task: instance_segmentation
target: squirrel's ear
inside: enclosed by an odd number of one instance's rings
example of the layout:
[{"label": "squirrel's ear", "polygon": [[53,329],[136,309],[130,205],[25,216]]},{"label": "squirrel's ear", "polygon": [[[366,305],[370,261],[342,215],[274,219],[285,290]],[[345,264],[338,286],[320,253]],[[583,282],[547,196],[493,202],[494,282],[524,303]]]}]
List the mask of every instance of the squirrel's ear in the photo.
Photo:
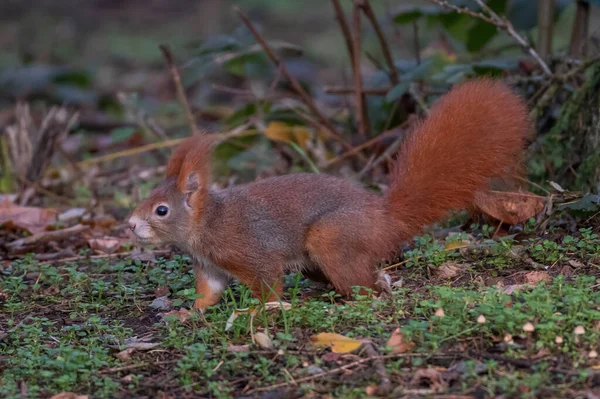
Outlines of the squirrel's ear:
[{"label": "squirrel's ear", "polygon": [[183,189],[183,193],[185,197],[186,204],[189,208],[193,208],[192,199],[199,190],[201,186],[200,177],[198,173],[193,170],[188,176],[185,182]]},{"label": "squirrel's ear", "polygon": [[184,189],[186,194],[190,194],[196,192],[200,187],[200,176],[194,171],[192,171],[188,176],[186,182],[185,188]]},{"label": "squirrel's ear", "polygon": [[210,186],[211,174],[211,167],[210,162],[212,146],[212,137],[196,136],[191,142],[179,171],[177,183],[177,189],[188,197],[196,193],[206,192]]}]

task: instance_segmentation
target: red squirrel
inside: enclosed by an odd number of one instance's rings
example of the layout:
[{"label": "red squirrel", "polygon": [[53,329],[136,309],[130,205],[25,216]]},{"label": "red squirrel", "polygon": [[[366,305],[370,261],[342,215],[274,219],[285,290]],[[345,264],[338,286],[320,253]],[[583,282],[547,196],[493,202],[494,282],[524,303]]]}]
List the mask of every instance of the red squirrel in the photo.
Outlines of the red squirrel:
[{"label": "red squirrel", "polygon": [[433,105],[426,119],[418,123],[406,138],[393,165],[389,190],[381,196],[351,181],[328,175],[301,173],[274,177],[221,190],[211,188],[211,154],[215,141],[208,135],[188,137],[174,152],[167,168],[166,179],[134,210],[128,225],[139,243],[174,244],[193,255],[198,298],[193,307],[202,311],[218,302],[230,279],[235,278],[250,287],[254,296],[269,301],[281,299],[284,272],[301,272],[310,278],[331,283],[337,292],[345,296],[352,295],[355,285],[377,291],[376,274],[378,263],[391,257],[402,243],[420,232],[423,227],[444,217],[449,210],[469,208],[477,191],[486,188],[491,178],[503,176],[519,164],[529,130],[528,113],[522,99],[501,82],[487,79],[478,79],[456,86]]}]

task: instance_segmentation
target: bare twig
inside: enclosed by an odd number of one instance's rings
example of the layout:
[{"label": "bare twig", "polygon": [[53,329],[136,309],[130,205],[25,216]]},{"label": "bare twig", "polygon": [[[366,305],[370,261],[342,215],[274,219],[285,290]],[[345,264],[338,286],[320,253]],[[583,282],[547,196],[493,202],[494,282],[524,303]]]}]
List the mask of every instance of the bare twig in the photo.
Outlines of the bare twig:
[{"label": "bare twig", "polygon": [[392,145],[385,149],[385,150],[379,157],[369,164],[364,167],[359,173],[358,175],[361,180],[364,177],[366,173],[380,165],[384,160],[394,155],[400,146],[403,140],[404,135],[400,135],[394,142]]},{"label": "bare twig", "polygon": [[421,64],[420,43],[418,24],[417,20],[415,19],[412,24],[413,26],[413,38],[415,50],[415,57],[417,65]]},{"label": "bare twig", "polygon": [[[135,155],[141,153],[147,152],[156,149],[176,146],[182,142],[186,138],[178,138],[150,144],[138,147],[116,152],[81,161],[76,164],[78,167],[110,161],[116,159]],[[229,132],[216,134],[214,135],[218,136],[219,141],[223,141],[233,137],[238,137],[256,135],[259,131],[255,129],[246,129],[247,125],[243,125]]]},{"label": "bare twig", "polygon": [[388,64],[390,79],[393,84],[396,85],[399,83],[399,77],[393,61],[388,43],[384,35],[380,25],[374,12],[370,4],[369,0],[363,0],[361,6],[362,10],[370,21],[375,31],[381,46],[382,52],[387,64]]},{"label": "bare twig", "polygon": [[482,0],[475,0],[492,18],[494,20],[497,27],[504,29],[536,60],[546,75],[553,76],[552,72],[546,63],[529,43],[527,40],[517,33],[510,21],[504,17],[501,17],[497,14]]},{"label": "bare twig", "polygon": [[[410,354],[404,353],[406,354],[379,355],[374,357],[369,357],[361,359],[328,371],[294,380],[297,384],[301,383],[326,376],[339,373],[364,363],[376,360],[380,360],[393,358],[408,357],[414,357],[420,354]],[[291,383],[286,382],[264,387],[256,388],[248,391],[247,394],[258,392],[268,391],[288,386]]]},{"label": "bare twig", "polygon": [[364,345],[365,351],[369,358],[373,359],[372,364],[375,369],[380,381],[379,385],[377,388],[377,395],[384,395],[388,394],[391,390],[391,382],[386,369],[385,365],[382,360],[374,346],[371,342],[365,342]]},{"label": "bare twig", "polygon": [[172,53],[170,49],[167,45],[159,45],[160,48],[166,60],[175,86],[178,99],[180,103],[184,110],[189,126],[191,130],[194,135],[200,135],[201,133],[197,126],[190,106],[187,100],[183,86],[181,82],[181,78],[176,66],[175,65]]},{"label": "bare twig", "polygon": [[169,360],[165,361],[156,361],[151,363],[145,362],[123,366],[103,370],[100,372],[104,374],[109,373],[115,373],[123,371],[127,371],[136,369],[146,367],[150,365],[154,366],[161,365],[168,365],[173,364],[179,361],[179,357],[178,359]]},{"label": "bare twig", "polygon": [[499,28],[504,30],[520,44],[522,48],[534,58],[540,66],[543,72],[548,76],[553,76],[552,72],[546,63],[528,42],[528,41],[518,34],[512,24],[505,18],[501,17],[497,14],[481,0],[475,0],[477,3],[488,15],[486,15],[481,12],[476,12],[466,8],[456,6],[445,0],[428,0],[440,6],[454,11],[458,13],[466,14],[494,25]]},{"label": "bare twig", "polygon": [[318,108],[311,97],[302,87],[296,78],[290,74],[285,65],[274,53],[246,15],[242,11],[240,8],[236,7],[236,11],[242,20],[262,47],[269,59],[280,69],[282,74],[290,83],[293,88],[298,94],[304,103],[326,128],[331,136],[336,139],[339,143],[347,149],[351,149],[352,148],[337,132],[333,125],[327,118]]},{"label": "bare twig", "polygon": [[360,12],[361,0],[355,0],[353,8],[352,30],[353,56],[353,64],[354,86],[355,92],[356,110],[359,128],[359,134],[364,137],[368,137],[368,116],[366,106],[366,99],[365,95],[362,91],[362,85],[363,85],[360,65],[361,45],[361,31]]},{"label": "bare twig", "polygon": [[538,0],[538,41],[537,46],[541,56],[545,58],[550,56],[552,52],[553,22],[554,22],[554,0]]},{"label": "bare twig", "polygon": [[78,225],[63,229],[54,231],[46,231],[35,234],[31,236],[16,240],[5,245],[9,250],[13,251],[20,248],[44,242],[62,240],[90,229],[90,226],[78,224]]},{"label": "bare twig", "polygon": [[573,57],[584,57],[587,53],[587,48],[590,14],[590,2],[583,0],[577,0],[577,5],[575,19],[573,25],[569,51],[569,54]]},{"label": "bare twig", "polygon": [[444,8],[452,10],[460,14],[466,14],[471,16],[475,18],[478,18],[487,22],[491,24],[496,25],[496,21],[480,12],[473,11],[465,7],[465,8],[452,4],[446,0],[428,0]]},{"label": "bare twig", "polygon": [[352,61],[354,58],[354,51],[352,41],[352,37],[342,8],[339,0],[332,0],[332,2],[338,22],[342,31],[347,48],[349,56],[351,61],[351,65],[354,66]]},{"label": "bare twig", "polygon": [[[40,263],[40,265],[73,262],[88,259],[93,260],[114,258],[129,257],[135,254],[135,251],[129,251],[127,252],[123,252],[108,254],[85,256],[75,256],[50,260]],[[167,255],[173,252],[170,250],[155,250],[146,252],[144,252],[153,255]]]},{"label": "bare twig", "polygon": [[[353,95],[355,92],[354,88],[350,87],[334,86],[324,86],[324,92],[328,94],[351,95]],[[386,88],[363,88],[362,92],[367,95],[380,96],[385,96],[391,90],[391,86]]]},{"label": "bare twig", "polygon": [[343,160],[344,159],[369,147],[380,142],[384,138],[391,136],[399,130],[397,129],[401,129],[412,123],[413,120],[409,118],[400,125],[393,128],[393,129],[383,132],[377,136],[362,144],[339,156],[328,161],[323,167],[328,167]]},{"label": "bare twig", "polygon": [[588,68],[596,63],[600,62],[600,57],[596,57],[580,64],[563,74],[559,75],[554,75],[540,90],[540,94],[536,93],[537,100],[535,101],[535,105],[530,111],[529,116],[532,120],[536,120],[541,114],[549,103],[551,102],[555,95],[565,82],[583,72]]}]

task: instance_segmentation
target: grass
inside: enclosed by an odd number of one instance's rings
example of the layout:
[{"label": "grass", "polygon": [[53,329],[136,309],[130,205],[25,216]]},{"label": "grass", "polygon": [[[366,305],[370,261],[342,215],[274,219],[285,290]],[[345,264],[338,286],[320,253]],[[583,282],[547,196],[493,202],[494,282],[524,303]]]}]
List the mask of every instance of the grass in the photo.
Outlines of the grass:
[{"label": "grass", "polygon": [[[25,389],[28,398],[46,397],[66,390],[99,398],[192,394],[203,397],[222,398],[259,395],[255,390],[284,383],[277,391],[280,395],[329,393],[333,397],[356,398],[368,397],[369,386],[377,385],[380,378],[368,361],[347,370],[313,379],[305,377],[333,370],[367,355],[363,354],[338,354],[310,345],[310,335],[322,332],[333,332],[356,338],[368,338],[385,358],[385,369],[398,396],[409,393],[441,393],[489,397],[500,394],[506,397],[569,397],[597,385],[599,363],[594,356],[600,339],[600,292],[598,288],[598,260],[600,256],[600,239],[588,228],[573,236],[518,241],[481,239],[467,249],[447,251],[447,245],[467,239],[465,234],[452,236],[442,243],[427,236],[418,238],[413,249],[405,254],[409,262],[393,273],[393,280],[403,279],[402,287],[395,287],[391,296],[383,301],[360,295],[351,301],[342,301],[337,295],[294,275],[287,278],[285,300],[292,304],[289,310],[260,311],[254,316],[241,312],[227,330],[228,320],[235,310],[259,305],[244,286],[234,285],[226,291],[221,302],[203,315],[193,315],[183,322],[176,317],[163,317],[149,306],[157,289],[168,291],[173,305],[189,308],[193,300],[193,276],[187,257],[177,255],[151,264],[129,259],[84,261],[57,266],[41,264],[29,256],[12,263],[2,271],[0,286],[0,398],[20,398]],[[492,280],[514,285],[515,276],[529,273],[532,264],[543,264],[550,279],[510,293]],[[395,355],[386,343],[395,329],[399,327],[405,341],[415,343],[410,352]],[[252,344],[252,333],[267,332],[275,348],[264,349]],[[438,280],[436,272],[450,263],[464,266],[453,278]],[[434,369],[443,379],[421,378],[421,383],[413,379],[421,369]],[[134,350],[124,358],[115,356],[125,348],[148,343],[157,344],[151,348]],[[528,322],[536,328],[531,333],[523,329]]]}]

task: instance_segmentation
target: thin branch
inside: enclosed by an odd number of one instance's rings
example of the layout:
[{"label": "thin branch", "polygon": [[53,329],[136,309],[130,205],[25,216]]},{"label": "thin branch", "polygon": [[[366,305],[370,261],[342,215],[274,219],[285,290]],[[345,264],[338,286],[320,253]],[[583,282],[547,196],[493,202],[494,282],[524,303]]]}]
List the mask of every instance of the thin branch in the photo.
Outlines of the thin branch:
[{"label": "thin branch", "polygon": [[382,162],[395,154],[400,146],[404,138],[404,135],[399,135],[392,145],[385,149],[385,150],[379,157],[369,164],[364,167],[358,174],[359,179],[361,179],[370,171],[374,169],[382,163]]},{"label": "thin branch", "polygon": [[368,116],[366,106],[366,97],[362,90],[363,83],[362,78],[360,65],[361,45],[361,31],[360,12],[361,0],[354,0],[352,28],[353,33],[352,38],[353,47],[354,81],[355,93],[356,109],[359,128],[359,134],[363,137],[368,137]]},{"label": "thin branch", "polygon": [[36,244],[43,243],[50,241],[58,241],[63,240],[90,229],[90,226],[78,224],[74,226],[60,230],[52,231],[46,231],[34,234],[35,235],[15,240],[5,245],[11,252],[21,248]]},{"label": "thin branch", "polygon": [[285,65],[274,53],[246,15],[242,11],[240,8],[236,7],[236,11],[244,23],[248,28],[261,46],[270,60],[274,63],[276,67],[280,68],[282,75],[288,80],[295,91],[297,92],[304,103],[326,128],[329,132],[331,136],[335,138],[339,143],[347,149],[352,149],[351,145],[346,142],[337,132],[332,124],[318,108],[310,96],[302,87],[296,78],[290,74]]},{"label": "thin branch", "polygon": [[339,156],[328,161],[323,167],[328,167],[345,159],[350,156],[363,150],[373,145],[379,143],[383,139],[393,135],[395,133],[400,129],[404,128],[413,122],[414,118],[409,118],[401,124],[397,126],[390,130],[385,131],[380,134],[379,135],[360,145],[355,147],[349,151],[340,155]]},{"label": "thin branch", "polygon": [[[419,355],[406,353],[404,354],[380,355],[373,357],[369,357],[358,360],[334,369],[322,372],[314,375],[301,378],[294,381],[297,383],[301,383],[309,381],[329,375],[336,374],[361,364],[377,360],[397,358],[415,357]],[[269,391],[287,386],[290,384],[287,382],[264,387],[256,388],[248,391],[247,394],[264,391]]]},{"label": "thin branch", "polygon": [[541,67],[544,73],[549,76],[553,76],[552,72],[546,63],[529,43],[527,40],[517,33],[511,22],[507,19],[498,15],[486,4],[481,0],[475,0],[492,18],[492,19],[496,21],[495,25],[505,30],[536,60]]},{"label": "thin branch", "polygon": [[381,46],[382,52],[387,64],[389,69],[390,79],[393,84],[396,85],[400,82],[399,77],[392,58],[388,42],[387,41],[375,14],[370,4],[369,0],[363,0],[361,6],[362,10],[370,21],[375,31]]},{"label": "thin branch", "polygon": [[538,40],[537,47],[542,57],[546,58],[552,55],[553,24],[554,20],[554,4],[555,0],[538,0]]},{"label": "thin branch", "polygon": [[445,0],[428,0],[444,8],[449,9],[457,13],[469,15],[475,18],[477,18],[494,25],[497,25],[497,23],[494,19],[487,16],[480,12],[473,11],[465,7],[465,8],[457,6]]},{"label": "thin branch", "polygon": [[[142,153],[156,149],[177,146],[186,138],[177,138],[145,145],[99,156],[94,158],[90,158],[79,162],[76,164],[78,167],[110,161],[117,159]],[[259,132],[255,129],[247,129],[246,124],[225,133],[214,133],[213,135],[217,136],[219,141],[227,140],[232,137],[238,137],[255,135]]]},{"label": "thin branch", "polygon": [[480,12],[476,12],[466,8],[456,6],[445,0],[428,0],[444,8],[452,10],[458,13],[465,14],[478,18],[496,26],[497,27],[504,30],[518,42],[524,50],[530,54],[535,59],[542,69],[545,75],[550,76],[554,75],[546,63],[528,42],[528,41],[518,34],[510,21],[505,18],[501,17],[497,14],[481,0],[475,0],[476,2],[489,16],[487,16]]},{"label": "thin branch", "polygon": [[181,82],[181,78],[176,66],[175,66],[172,53],[170,49],[167,45],[161,45],[159,46],[166,60],[175,86],[178,99],[181,105],[184,109],[185,114],[188,122],[189,127],[194,135],[200,135],[202,134],[198,128],[195,121],[191,108],[187,100],[183,86]]},{"label": "thin branch", "polygon": [[576,0],[576,12],[572,30],[569,48],[569,54],[573,57],[585,57],[587,53],[587,48],[590,14],[590,6],[589,2],[582,0]]},{"label": "thin branch", "polygon": [[413,24],[413,35],[415,55],[417,65],[421,64],[420,43],[419,33],[417,20],[415,19],[412,24]]},{"label": "thin branch", "polygon": [[335,11],[336,19],[337,19],[343,34],[346,45],[351,62],[351,65],[354,66],[352,61],[354,58],[354,51],[352,42],[352,38],[349,27],[339,0],[331,0]]},{"label": "thin branch", "polygon": [[369,358],[373,359],[372,364],[379,378],[380,382],[377,388],[377,395],[386,395],[390,393],[392,387],[391,382],[384,363],[382,358],[379,355],[372,342],[366,342],[364,347],[366,353]]},{"label": "thin branch", "polygon": [[[350,87],[336,86],[326,86],[323,91],[328,94],[351,95],[353,95],[355,92],[354,88]],[[386,88],[363,88],[362,91],[365,95],[384,96],[391,90],[391,86]]]}]

